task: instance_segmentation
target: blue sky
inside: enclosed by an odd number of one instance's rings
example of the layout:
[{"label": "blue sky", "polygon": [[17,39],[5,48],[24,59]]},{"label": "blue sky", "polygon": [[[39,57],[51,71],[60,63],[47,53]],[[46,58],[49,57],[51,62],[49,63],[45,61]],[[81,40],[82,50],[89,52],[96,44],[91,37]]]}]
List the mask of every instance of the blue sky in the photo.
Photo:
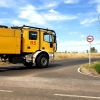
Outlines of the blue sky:
[{"label": "blue sky", "polygon": [[89,44],[86,40],[86,38],[89,34],[90,35],[94,36],[94,40],[91,44],[92,47],[95,47],[100,53],[100,24],[98,19],[100,11],[100,0],[0,0],[0,24],[3,25],[11,26],[16,25],[14,26],[30,25],[35,27],[39,27],[52,29],[56,31],[57,37],[58,47],[58,51],[63,51],[67,50],[69,52],[86,52],[86,50],[89,50]]}]

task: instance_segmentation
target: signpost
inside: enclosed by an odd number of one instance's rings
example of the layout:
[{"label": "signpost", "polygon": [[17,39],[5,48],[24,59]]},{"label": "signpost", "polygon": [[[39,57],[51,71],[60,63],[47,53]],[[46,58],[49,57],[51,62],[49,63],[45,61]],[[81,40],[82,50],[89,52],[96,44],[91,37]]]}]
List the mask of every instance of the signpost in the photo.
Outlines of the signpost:
[{"label": "signpost", "polygon": [[91,63],[91,42],[93,42],[94,38],[94,37],[90,35],[87,37],[87,41],[90,43],[90,47],[89,56],[89,67]]}]

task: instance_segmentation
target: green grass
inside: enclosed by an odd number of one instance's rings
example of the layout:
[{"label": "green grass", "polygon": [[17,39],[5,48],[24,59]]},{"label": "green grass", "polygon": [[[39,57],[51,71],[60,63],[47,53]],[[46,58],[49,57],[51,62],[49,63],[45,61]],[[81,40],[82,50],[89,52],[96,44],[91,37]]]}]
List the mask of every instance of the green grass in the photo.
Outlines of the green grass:
[{"label": "green grass", "polygon": [[94,69],[96,70],[96,73],[97,71],[99,75],[100,73],[100,64],[99,63],[94,65]]},{"label": "green grass", "polygon": [[100,73],[100,61],[96,61],[96,62],[91,63],[90,67],[89,64],[83,64],[82,67],[87,69],[91,69],[95,70],[99,75]]}]

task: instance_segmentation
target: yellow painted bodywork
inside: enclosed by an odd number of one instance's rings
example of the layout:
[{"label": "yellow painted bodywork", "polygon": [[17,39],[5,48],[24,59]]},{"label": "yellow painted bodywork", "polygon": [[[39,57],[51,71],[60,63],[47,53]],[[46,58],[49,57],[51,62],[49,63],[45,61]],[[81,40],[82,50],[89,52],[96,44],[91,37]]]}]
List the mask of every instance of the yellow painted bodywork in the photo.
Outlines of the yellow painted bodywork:
[{"label": "yellow painted bodywork", "polygon": [[20,49],[21,51],[20,47],[21,49],[21,37],[20,30],[16,29],[18,30],[7,28],[0,28],[0,54],[20,54]]},{"label": "yellow painted bodywork", "polygon": [[[39,31],[35,29],[23,29],[23,40],[22,38],[23,44],[22,51],[28,53],[33,53],[37,51],[38,49],[39,51],[39,34],[38,36],[39,32]],[[32,31],[37,32],[37,40],[29,40],[29,31]],[[30,49],[27,48],[30,47]]]},{"label": "yellow painted bodywork", "polygon": [[[43,37],[45,36],[43,36],[45,31],[41,31],[40,34],[41,40],[41,44],[40,49],[43,50],[47,51],[49,53],[53,53],[54,51],[54,47],[50,48],[50,43],[45,41]],[[52,32],[48,32],[48,34],[52,34]],[[43,49],[44,46],[45,49]],[[52,38],[53,40],[53,37]]]},{"label": "yellow painted bodywork", "polygon": [[[22,31],[19,29],[4,28],[0,28],[0,54],[14,54],[29,53],[33,53],[37,51],[38,50],[43,50],[49,52],[47,53],[52,53],[56,52],[54,50],[54,44],[53,47],[50,47],[50,43],[45,41],[44,40],[43,35],[45,31],[46,33],[46,30],[40,30],[40,31],[37,29],[27,28],[23,28]],[[29,31],[37,32],[37,40],[30,40],[29,37]],[[54,43],[54,39],[53,34],[52,36],[52,40]],[[48,32],[48,34],[52,34],[52,33],[53,32]]]},{"label": "yellow painted bodywork", "polygon": [[[40,30],[40,33],[39,30],[35,29],[25,28],[23,28],[23,41],[22,39],[23,42],[22,51],[26,53],[33,53],[37,51],[38,50],[43,50],[48,52],[49,53],[54,53],[55,52],[54,49],[54,45],[51,49],[50,47],[50,43],[45,41],[44,40],[43,35],[45,31],[46,33],[46,30]],[[37,40],[29,40],[29,31],[32,31],[37,32]],[[48,34],[52,34],[52,32],[48,32]],[[52,39],[54,43],[54,39],[52,35]],[[30,49],[27,48],[30,47]],[[44,48],[46,49],[43,49]]]}]

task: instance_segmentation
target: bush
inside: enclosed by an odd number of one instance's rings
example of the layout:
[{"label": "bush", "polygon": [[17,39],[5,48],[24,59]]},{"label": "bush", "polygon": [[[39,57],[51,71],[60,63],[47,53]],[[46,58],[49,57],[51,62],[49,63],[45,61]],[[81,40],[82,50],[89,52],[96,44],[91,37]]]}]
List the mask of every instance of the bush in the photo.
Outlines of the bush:
[{"label": "bush", "polygon": [[94,68],[100,75],[100,64],[96,64],[95,63]]}]

